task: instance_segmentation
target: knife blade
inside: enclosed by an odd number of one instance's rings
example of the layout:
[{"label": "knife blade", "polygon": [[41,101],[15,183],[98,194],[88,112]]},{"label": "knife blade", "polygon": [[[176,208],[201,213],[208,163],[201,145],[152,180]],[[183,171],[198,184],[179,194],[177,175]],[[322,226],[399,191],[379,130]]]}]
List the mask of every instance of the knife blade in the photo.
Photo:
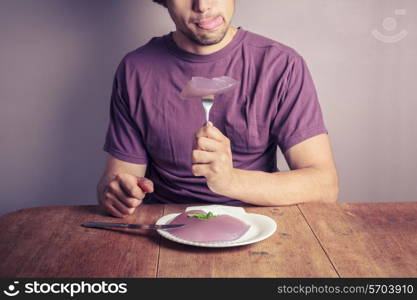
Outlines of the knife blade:
[{"label": "knife blade", "polygon": [[107,227],[118,228],[141,229],[157,230],[158,229],[167,229],[183,227],[186,224],[165,224],[161,225],[151,224],[133,224],[119,223],[97,222],[87,222],[82,224],[82,226],[86,227],[95,228],[103,228]]}]

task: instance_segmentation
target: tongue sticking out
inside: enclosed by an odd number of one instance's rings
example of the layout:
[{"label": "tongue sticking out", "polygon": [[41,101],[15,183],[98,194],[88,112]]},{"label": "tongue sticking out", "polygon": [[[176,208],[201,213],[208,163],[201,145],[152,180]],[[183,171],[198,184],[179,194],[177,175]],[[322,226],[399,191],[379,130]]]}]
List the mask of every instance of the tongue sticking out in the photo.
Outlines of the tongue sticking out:
[{"label": "tongue sticking out", "polygon": [[237,85],[237,81],[232,78],[226,76],[223,76],[210,79],[202,77],[193,77],[187,84],[182,91],[180,95],[181,99],[199,98],[201,99],[205,110],[206,116],[206,121],[210,120],[209,119],[209,113],[214,100],[214,96],[228,91],[232,89]]},{"label": "tongue sticking out", "polygon": [[198,27],[203,28],[201,29],[211,30],[218,27],[219,26],[223,23],[223,18],[220,16],[217,17],[206,21],[204,21],[197,23]]}]

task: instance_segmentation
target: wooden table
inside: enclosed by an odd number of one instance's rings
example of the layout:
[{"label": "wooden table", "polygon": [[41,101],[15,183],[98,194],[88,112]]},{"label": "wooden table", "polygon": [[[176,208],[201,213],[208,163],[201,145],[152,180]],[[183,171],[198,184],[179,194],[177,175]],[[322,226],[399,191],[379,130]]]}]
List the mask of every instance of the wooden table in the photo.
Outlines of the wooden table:
[{"label": "wooden table", "polygon": [[[118,222],[122,220],[106,216],[97,206],[65,206],[39,207],[13,212],[0,217],[0,277],[215,277],[417,277],[417,203],[413,202],[398,203],[368,203],[308,204],[284,207],[244,207],[249,212],[263,214],[273,218],[278,226],[277,231],[266,240],[250,245],[227,248],[202,248],[178,244],[160,237],[156,232],[141,230],[115,230],[86,228],[79,225],[86,221],[109,221]],[[183,211],[185,205],[143,205],[123,222],[152,223],[165,214]]]}]

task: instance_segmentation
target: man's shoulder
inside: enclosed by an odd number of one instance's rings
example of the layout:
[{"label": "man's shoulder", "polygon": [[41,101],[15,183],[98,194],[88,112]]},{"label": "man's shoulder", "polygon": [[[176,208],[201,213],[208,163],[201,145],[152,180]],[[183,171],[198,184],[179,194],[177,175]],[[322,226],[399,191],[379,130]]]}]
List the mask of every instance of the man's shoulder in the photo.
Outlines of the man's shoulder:
[{"label": "man's shoulder", "polygon": [[139,65],[143,66],[149,64],[153,64],[158,61],[165,52],[163,36],[159,36],[157,37],[153,37],[145,44],[129,52],[123,57],[122,62],[127,65],[136,66],[134,65]]},{"label": "man's shoulder", "polygon": [[279,42],[263,35],[247,31],[245,42],[248,47],[252,47],[261,51],[268,52],[269,54],[284,55],[288,56],[290,58],[297,58],[301,57],[299,53],[293,48],[281,42]]}]

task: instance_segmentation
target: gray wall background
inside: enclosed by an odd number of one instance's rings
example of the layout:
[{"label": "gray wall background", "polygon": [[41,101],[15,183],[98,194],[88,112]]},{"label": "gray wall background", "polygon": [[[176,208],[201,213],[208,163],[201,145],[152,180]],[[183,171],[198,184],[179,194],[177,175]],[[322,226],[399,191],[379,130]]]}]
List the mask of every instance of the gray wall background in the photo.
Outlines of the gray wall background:
[{"label": "gray wall background", "polygon": [[[1,195],[0,214],[22,208],[43,205],[74,205],[95,203],[95,186],[104,166],[105,153],[101,150],[107,126],[111,87],[114,71],[124,54],[147,42],[153,36],[162,35],[174,28],[165,9],[145,0],[0,0],[0,189]],[[295,48],[306,59],[314,78],[329,131],[341,181],[340,202],[415,201],[417,192],[416,176],[417,172],[416,112],[417,76],[417,2],[413,0],[237,0],[234,24],[276,40]],[[374,29],[390,37],[407,30],[406,37],[395,43],[387,43],[375,38],[371,33]],[[286,168],[282,156],[279,161],[280,168]]]}]

